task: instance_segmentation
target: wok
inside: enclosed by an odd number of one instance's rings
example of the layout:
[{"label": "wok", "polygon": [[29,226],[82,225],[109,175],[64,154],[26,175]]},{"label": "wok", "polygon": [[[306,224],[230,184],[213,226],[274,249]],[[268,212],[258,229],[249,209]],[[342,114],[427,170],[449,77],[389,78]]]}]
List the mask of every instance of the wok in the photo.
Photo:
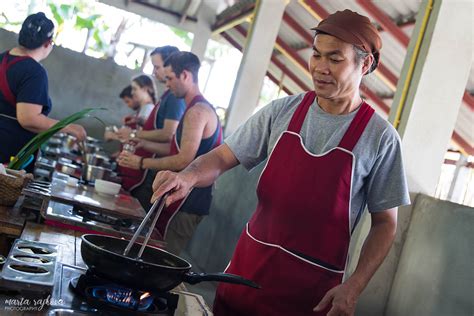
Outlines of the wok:
[{"label": "wok", "polygon": [[225,273],[205,274],[203,273],[199,274],[190,272],[191,264],[181,258],[161,249],[148,246],[147,245],[140,259],[135,259],[140,249],[141,244],[134,244],[128,256],[121,255],[129,242],[130,241],[109,236],[90,234],[82,235],[81,252],[83,260],[92,272],[100,276],[125,286],[152,292],[159,292],[168,291],[174,288],[182,282],[194,284],[204,281],[215,281],[245,285],[255,288],[259,288],[258,284],[239,276]]}]

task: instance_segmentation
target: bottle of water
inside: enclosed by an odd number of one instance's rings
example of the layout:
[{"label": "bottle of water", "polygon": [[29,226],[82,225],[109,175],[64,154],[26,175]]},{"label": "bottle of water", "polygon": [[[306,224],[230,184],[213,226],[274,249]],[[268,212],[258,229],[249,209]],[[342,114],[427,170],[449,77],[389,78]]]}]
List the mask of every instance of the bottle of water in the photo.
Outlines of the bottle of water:
[{"label": "bottle of water", "polygon": [[134,146],[133,142],[128,142],[123,145],[123,150],[132,153],[130,154],[134,154],[136,149],[135,148],[135,144]]}]

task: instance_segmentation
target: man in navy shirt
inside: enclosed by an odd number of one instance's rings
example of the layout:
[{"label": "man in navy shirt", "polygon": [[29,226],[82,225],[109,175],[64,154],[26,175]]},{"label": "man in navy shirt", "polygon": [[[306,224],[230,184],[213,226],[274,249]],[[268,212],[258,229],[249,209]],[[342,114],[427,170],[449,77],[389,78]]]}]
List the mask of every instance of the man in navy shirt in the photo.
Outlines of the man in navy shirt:
[{"label": "man in navy shirt", "polygon": [[[47,72],[39,62],[48,57],[53,47],[52,38],[54,31],[54,24],[41,12],[27,17],[22,26],[19,36],[19,46],[0,54],[0,163],[8,163],[11,157],[16,155],[20,149],[38,133],[46,130],[53,126],[58,121],[47,117],[51,110],[51,102],[48,92],[48,79]],[[86,136],[86,132],[82,126],[75,124],[70,124],[62,131],[72,134],[82,141]],[[33,165],[29,166],[28,171],[32,170]]]}]

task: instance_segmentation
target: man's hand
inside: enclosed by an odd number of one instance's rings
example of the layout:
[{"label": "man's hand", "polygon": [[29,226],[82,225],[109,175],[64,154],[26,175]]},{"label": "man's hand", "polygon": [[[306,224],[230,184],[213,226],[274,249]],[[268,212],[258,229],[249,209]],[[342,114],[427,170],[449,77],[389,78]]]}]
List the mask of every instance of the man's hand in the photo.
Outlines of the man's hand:
[{"label": "man's hand", "polygon": [[126,151],[122,151],[117,159],[118,164],[123,167],[131,168],[132,169],[139,170],[140,168],[141,157],[139,156]]},{"label": "man's hand", "polygon": [[124,125],[125,124],[136,124],[137,122],[136,115],[134,114],[130,114],[132,115],[128,115],[124,117],[122,121]]},{"label": "man's hand", "polygon": [[132,133],[132,129],[128,127],[123,127],[119,129],[116,134],[117,134],[118,139],[123,143],[125,143],[129,141],[130,139],[130,134]]},{"label": "man's hand", "polygon": [[105,131],[104,134],[104,140],[107,141],[114,140],[118,140],[118,138],[116,134],[114,132],[110,131]]},{"label": "man's hand", "polygon": [[76,137],[78,141],[82,141],[86,139],[87,135],[87,133],[84,128],[84,127],[78,124],[69,124],[65,128],[64,127],[62,131],[72,135]]},{"label": "man's hand", "polygon": [[158,172],[153,183],[153,189],[154,193],[151,200],[152,203],[158,199],[167,192],[170,192],[166,200],[166,204],[167,206],[171,204],[176,201],[180,200],[185,197],[192,188],[193,184],[193,181],[189,179],[182,173],[177,173],[169,171],[162,171]]},{"label": "man's hand", "polygon": [[332,306],[328,312],[327,316],[353,316],[354,314],[357,301],[359,295],[359,291],[354,287],[349,284],[344,283],[335,287],[328,291],[318,304],[312,311],[318,312],[323,310],[328,307]]}]

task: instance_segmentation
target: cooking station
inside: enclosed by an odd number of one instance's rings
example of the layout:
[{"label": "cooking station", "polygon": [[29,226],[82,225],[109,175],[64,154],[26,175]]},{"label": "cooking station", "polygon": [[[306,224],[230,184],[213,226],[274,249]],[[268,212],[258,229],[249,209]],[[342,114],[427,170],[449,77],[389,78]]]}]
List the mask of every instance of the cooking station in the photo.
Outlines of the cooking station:
[{"label": "cooking station", "polygon": [[[213,315],[200,295],[187,292],[182,284],[169,291],[146,291],[138,287],[132,288],[95,274],[88,268],[81,256],[82,241],[81,236],[85,234],[98,234],[130,240],[146,213],[137,200],[122,189],[117,195],[105,195],[97,192],[93,185],[96,179],[90,177],[88,181],[83,181],[82,172],[78,173],[76,168],[72,168],[71,174],[66,175],[57,169],[59,158],[76,160],[77,156],[64,149],[63,144],[53,139],[44,156],[36,164],[36,179],[32,181],[23,189],[21,197],[13,207],[0,206],[0,239],[2,246],[2,254],[6,257],[0,275],[0,314],[17,315]],[[165,244],[152,232],[148,245],[162,248]],[[142,242],[148,231],[144,229],[136,241]],[[78,176],[79,182],[71,186],[69,179]],[[13,242],[11,247],[6,246],[9,242]]]},{"label": "cooking station", "polygon": [[[87,267],[82,260],[80,251],[81,245],[81,233],[77,231],[30,222],[26,222],[23,233],[13,246],[11,251],[17,258],[19,253],[25,256],[32,256],[30,252],[19,251],[17,245],[32,246],[37,256],[51,261],[56,260],[55,273],[46,273],[42,270],[31,269],[27,272],[19,273],[21,278],[16,283],[9,280],[0,284],[0,310],[5,310],[10,315],[141,315],[212,315],[201,296],[187,292],[184,286],[180,285],[171,291],[163,293],[149,293],[135,289],[129,289],[108,280],[102,279],[88,272]],[[31,283],[31,279],[44,278],[44,274],[53,277],[53,286],[48,288],[48,284],[41,284],[35,287],[29,287],[24,283]],[[34,309],[34,302],[51,302],[41,310]],[[3,269],[7,269],[10,273],[12,264],[8,260],[13,257],[9,255]],[[138,295],[145,296],[142,302],[134,297]],[[47,261],[36,266],[49,266]],[[26,314],[28,306],[33,308]],[[35,264],[28,262],[30,266]],[[26,308],[21,311],[20,307]],[[8,287],[3,286],[8,283]]]}]

